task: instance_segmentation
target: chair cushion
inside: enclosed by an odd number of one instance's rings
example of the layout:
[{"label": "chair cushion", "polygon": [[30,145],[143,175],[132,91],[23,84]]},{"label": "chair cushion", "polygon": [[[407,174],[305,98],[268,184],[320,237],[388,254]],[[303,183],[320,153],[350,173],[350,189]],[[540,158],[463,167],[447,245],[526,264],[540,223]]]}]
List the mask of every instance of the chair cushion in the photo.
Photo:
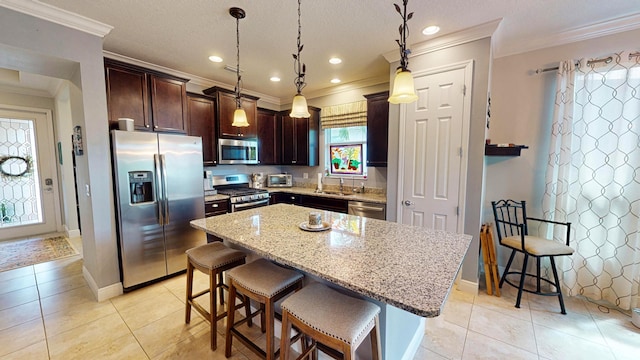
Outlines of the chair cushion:
[{"label": "chair cushion", "polygon": [[351,345],[358,345],[367,334],[366,330],[370,328],[380,310],[378,306],[370,302],[345,295],[329,288],[319,283],[312,283],[283,301],[281,307],[305,324],[322,333]]},{"label": "chair cushion", "polygon": [[[559,242],[538,237],[532,236],[525,236],[525,248],[527,252],[533,255],[538,256],[572,255],[574,251],[571,247]],[[521,236],[511,236],[503,239],[502,244],[522,251]]]},{"label": "chair cushion", "polygon": [[257,294],[267,297],[273,297],[289,286],[303,278],[302,274],[292,270],[276,265],[265,259],[261,259],[242,265],[232,269],[227,272],[227,277],[243,287]]},{"label": "chair cushion", "polygon": [[246,254],[241,251],[229,248],[220,242],[213,242],[208,244],[199,246],[185,251],[190,262],[196,266],[212,270],[245,258]]}]

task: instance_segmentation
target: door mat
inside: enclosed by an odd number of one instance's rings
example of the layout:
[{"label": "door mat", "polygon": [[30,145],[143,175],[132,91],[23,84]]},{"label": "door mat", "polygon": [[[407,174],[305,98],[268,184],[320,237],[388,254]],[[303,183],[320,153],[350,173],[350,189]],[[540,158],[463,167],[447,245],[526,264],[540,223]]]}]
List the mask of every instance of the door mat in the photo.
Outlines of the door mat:
[{"label": "door mat", "polygon": [[0,242],[0,272],[31,265],[58,259],[78,254],[75,248],[72,246],[67,238],[63,236],[51,237],[52,238],[5,241]]}]

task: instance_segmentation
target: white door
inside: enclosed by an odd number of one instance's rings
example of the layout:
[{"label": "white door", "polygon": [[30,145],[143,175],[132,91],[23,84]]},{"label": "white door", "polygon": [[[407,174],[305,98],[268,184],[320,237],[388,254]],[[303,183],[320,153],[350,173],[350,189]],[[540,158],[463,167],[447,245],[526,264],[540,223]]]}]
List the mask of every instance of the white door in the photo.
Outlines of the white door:
[{"label": "white door", "polygon": [[53,143],[53,129],[51,116],[48,111],[26,110],[5,106],[0,106],[0,171],[0,182],[2,190],[0,192],[0,239],[20,238],[35,235],[55,232],[61,229],[61,218],[58,210],[58,182],[56,171],[56,158]]},{"label": "white door", "polygon": [[398,183],[400,188],[398,192],[401,203],[399,207],[400,223],[454,232],[461,230],[460,211],[464,168],[462,158],[464,149],[463,140],[469,136],[464,133],[465,101],[465,74],[472,67],[468,66],[435,73],[415,76],[415,85],[418,98],[416,102],[406,105],[403,132],[401,127],[400,169]]}]

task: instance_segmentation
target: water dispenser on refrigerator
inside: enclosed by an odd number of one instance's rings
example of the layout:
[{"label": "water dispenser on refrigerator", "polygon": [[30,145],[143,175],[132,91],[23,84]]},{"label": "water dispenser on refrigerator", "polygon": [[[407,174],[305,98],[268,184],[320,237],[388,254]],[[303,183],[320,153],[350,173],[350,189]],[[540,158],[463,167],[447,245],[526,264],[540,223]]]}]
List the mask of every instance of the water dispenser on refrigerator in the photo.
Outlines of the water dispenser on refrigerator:
[{"label": "water dispenser on refrigerator", "polygon": [[153,173],[150,171],[133,171],[129,173],[130,202],[132,204],[136,204],[149,202],[153,202]]}]

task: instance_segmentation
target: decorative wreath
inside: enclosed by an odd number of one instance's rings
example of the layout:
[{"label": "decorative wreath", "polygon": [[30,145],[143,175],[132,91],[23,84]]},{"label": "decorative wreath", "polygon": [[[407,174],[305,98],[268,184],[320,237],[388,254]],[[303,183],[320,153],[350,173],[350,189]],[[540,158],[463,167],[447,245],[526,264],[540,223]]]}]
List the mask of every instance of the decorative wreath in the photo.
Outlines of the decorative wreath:
[{"label": "decorative wreath", "polygon": [[30,173],[32,170],[32,161],[30,157],[12,156],[0,156],[0,173],[2,176],[15,177],[20,177]]}]

